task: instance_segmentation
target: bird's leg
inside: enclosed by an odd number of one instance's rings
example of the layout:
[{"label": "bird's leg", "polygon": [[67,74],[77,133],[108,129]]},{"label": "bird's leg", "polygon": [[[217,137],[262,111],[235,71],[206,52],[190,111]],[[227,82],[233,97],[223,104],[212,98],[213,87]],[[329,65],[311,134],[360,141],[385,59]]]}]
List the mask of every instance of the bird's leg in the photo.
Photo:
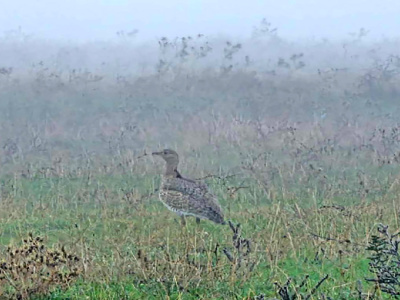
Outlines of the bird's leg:
[{"label": "bird's leg", "polygon": [[181,222],[182,226],[186,226],[186,220],[184,216],[182,214],[181,217]]},{"label": "bird's leg", "polygon": [[196,217],[196,224],[200,224],[200,218]]}]

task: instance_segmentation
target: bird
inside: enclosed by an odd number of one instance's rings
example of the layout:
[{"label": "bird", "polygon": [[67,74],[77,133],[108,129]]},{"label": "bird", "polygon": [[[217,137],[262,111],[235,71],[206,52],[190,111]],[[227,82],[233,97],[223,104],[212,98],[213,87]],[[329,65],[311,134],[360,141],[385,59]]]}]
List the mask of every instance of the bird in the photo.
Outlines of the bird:
[{"label": "bird", "polygon": [[211,193],[206,185],[181,176],[177,169],[179,162],[179,157],[176,151],[169,149],[164,149],[163,151],[151,153],[154,156],[159,156],[165,160],[166,164],[165,172],[162,176],[161,185],[159,191],[159,199],[167,208],[181,216],[182,221],[182,225],[186,225],[185,216],[192,216],[196,217],[196,222],[199,223],[201,219],[207,219],[219,224],[225,225],[223,212],[215,195]]}]

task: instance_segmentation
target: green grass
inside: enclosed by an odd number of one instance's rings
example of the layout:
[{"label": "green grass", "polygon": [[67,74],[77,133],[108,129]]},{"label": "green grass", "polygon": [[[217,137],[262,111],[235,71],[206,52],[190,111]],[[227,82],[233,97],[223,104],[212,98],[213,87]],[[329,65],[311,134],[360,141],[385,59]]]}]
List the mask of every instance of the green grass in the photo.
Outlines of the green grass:
[{"label": "green grass", "polygon": [[[219,226],[204,220],[198,225],[190,218],[186,227],[182,227],[178,218],[159,203],[157,196],[145,197],[138,192],[136,202],[127,202],[121,189],[129,182],[136,183],[142,191],[152,192],[152,178],[134,175],[116,176],[97,175],[89,186],[84,178],[17,179],[15,195],[3,200],[1,213],[0,236],[1,252],[6,244],[16,244],[30,232],[36,235],[45,236],[47,245],[62,244],[87,261],[86,270],[81,279],[66,290],[56,290],[42,299],[161,299],[222,299],[226,298],[247,299],[263,293],[269,297],[276,297],[276,288],[272,282],[284,283],[289,277],[299,284],[307,274],[311,277],[304,288],[311,290],[326,273],[329,277],[318,290],[335,299],[356,299],[357,282],[361,281],[365,292],[372,291],[374,287],[365,283],[364,278],[374,276],[368,272],[368,255],[364,249],[370,235],[375,232],[374,224],[378,222],[393,225],[397,222],[396,215],[390,212],[395,203],[351,204],[350,200],[343,212],[332,209],[319,209],[319,205],[308,199],[294,203],[259,199],[255,200],[261,192],[259,185],[253,185],[231,198],[221,197],[222,207],[229,207],[226,217],[242,224],[242,236],[252,241],[252,250],[248,259],[256,265],[251,273],[247,268],[232,274],[232,266],[221,250],[225,247],[231,248],[232,233],[228,226]],[[224,188],[219,181],[209,181],[216,193],[222,196]],[[153,265],[145,267],[138,257],[139,249]],[[324,236],[342,240],[349,239],[348,243],[324,240]],[[195,266],[188,264],[187,256],[194,260]],[[374,213],[380,209],[386,212],[379,216]],[[218,244],[217,261],[214,252]],[[320,235],[320,240],[310,234]],[[258,203],[249,207],[248,203]]]}]

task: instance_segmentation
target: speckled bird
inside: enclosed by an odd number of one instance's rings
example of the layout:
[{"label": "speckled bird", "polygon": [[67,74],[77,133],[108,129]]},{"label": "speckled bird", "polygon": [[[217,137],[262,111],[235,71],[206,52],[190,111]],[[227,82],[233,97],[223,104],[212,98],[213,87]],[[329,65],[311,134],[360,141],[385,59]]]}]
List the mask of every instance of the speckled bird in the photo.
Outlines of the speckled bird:
[{"label": "speckled bird", "polygon": [[162,151],[151,153],[154,155],[162,157],[166,162],[166,171],[162,177],[161,186],[159,190],[159,197],[162,203],[169,209],[182,217],[182,223],[185,224],[184,216],[189,215],[196,217],[196,221],[198,222],[202,219],[208,219],[218,224],[225,224],[223,213],[216,197],[210,192],[205,184],[199,183],[181,176],[177,169],[179,161],[179,156],[174,150],[166,149]]}]

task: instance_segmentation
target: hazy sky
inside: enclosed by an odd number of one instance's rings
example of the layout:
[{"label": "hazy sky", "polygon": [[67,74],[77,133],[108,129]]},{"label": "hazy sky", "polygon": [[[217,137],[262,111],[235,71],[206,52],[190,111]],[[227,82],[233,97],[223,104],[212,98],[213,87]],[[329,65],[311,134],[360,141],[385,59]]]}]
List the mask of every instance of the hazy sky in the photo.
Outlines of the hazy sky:
[{"label": "hazy sky", "polygon": [[151,39],[163,36],[171,37],[201,33],[208,34],[225,34],[243,36],[250,36],[253,27],[264,17],[277,27],[280,35],[284,37],[342,37],[363,27],[371,31],[371,37],[394,36],[400,35],[400,0],[250,0],[147,0],[141,1],[133,0],[0,0],[0,33],[21,27],[23,32],[47,38],[90,40],[108,40],[114,38],[119,30],[129,31],[139,29],[138,38]]}]

